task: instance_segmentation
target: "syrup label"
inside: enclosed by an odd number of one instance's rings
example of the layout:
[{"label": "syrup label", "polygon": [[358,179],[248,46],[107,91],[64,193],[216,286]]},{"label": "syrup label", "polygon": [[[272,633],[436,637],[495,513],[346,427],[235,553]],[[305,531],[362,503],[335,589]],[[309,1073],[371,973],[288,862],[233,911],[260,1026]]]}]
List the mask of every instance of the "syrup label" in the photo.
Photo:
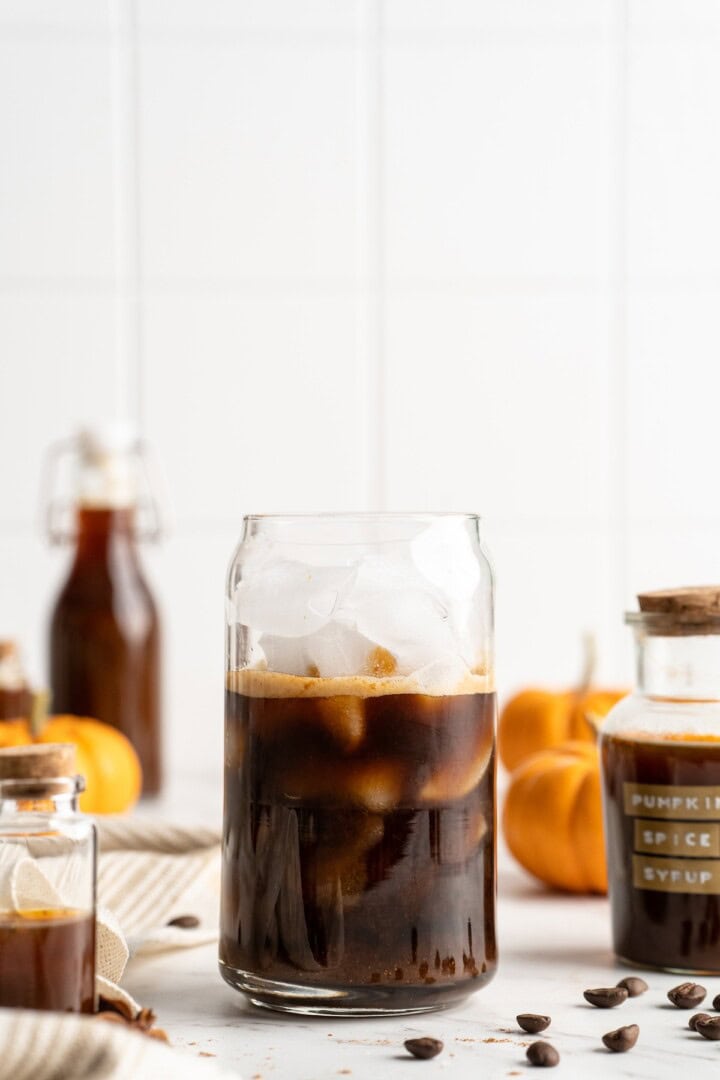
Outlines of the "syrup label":
[{"label": "syrup label", "polygon": [[626,782],[623,786],[624,790],[624,810],[627,815],[649,818],[688,820],[720,821],[720,786],[696,786],[650,785]]},{"label": "syrup label", "polygon": [[624,782],[623,789],[625,815],[634,818],[632,867],[634,888],[674,893],[720,894],[720,787],[704,786],[651,785]]},{"label": "syrup label", "polygon": [[637,888],[672,893],[681,893],[720,894],[720,859],[714,860],[657,858],[634,854],[633,859],[633,885]]},{"label": "syrup label", "polygon": [[720,857],[720,824],[677,822],[668,822],[649,819],[634,819],[634,852],[644,853],[683,856],[694,858]]}]

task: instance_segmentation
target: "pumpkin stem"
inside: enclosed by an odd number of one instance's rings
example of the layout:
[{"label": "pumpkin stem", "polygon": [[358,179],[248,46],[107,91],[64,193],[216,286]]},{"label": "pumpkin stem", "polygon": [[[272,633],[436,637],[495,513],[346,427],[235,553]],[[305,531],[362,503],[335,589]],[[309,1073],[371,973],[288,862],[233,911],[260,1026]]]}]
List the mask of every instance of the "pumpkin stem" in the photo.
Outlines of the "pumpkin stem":
[{"label": "pumpkin stem", "polygon": [[31,714],[29,719],[30,733],[33,740],[38,739],[41,735],[47,723],[49,710],[50,698],[50,691],[46,689],[35,691],[32,696],[32,701]]},{"label": "pumpkin stem", "polygon": [[597,664],[597,643],[595,635],[592,631],[587,631],[582,635],[583,659],[583,664],[579,681],[575,692],[578,697],[583,696],[590,688],[594,680]]}]

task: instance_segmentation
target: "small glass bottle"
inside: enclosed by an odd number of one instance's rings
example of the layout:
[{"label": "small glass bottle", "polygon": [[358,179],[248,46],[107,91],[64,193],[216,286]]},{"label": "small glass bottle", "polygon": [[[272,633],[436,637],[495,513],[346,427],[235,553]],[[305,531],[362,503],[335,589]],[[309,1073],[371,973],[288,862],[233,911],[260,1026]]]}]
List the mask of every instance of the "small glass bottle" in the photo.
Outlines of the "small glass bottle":
[{"label": "small glass bottle", "polygon": [[1,640],[0,645],[0,720],[15,719],[29,716],[32,705],[32,693],[21,664],[19,653],[16,643],[11,640]]},{"label": "small glass bottle", "polygon": [[160,625],[157,607],[141,567],[137,538],[154,538],[158,531],[155,505],[149,492],[142,446],[125,432],[104,431],[82,434],[55,452],[48,525],[53,542],[74,542],[75,552],[70,571],[55,603],[50,624],[50,681],[54,712],[93,717],[116,727],[132,741],[142,763],[144,796],[157,794],[161,788]]},{"label": "small glass bottle", "polygon": [[82,778],[75,775],[75,747],[68,744],[38,744],[0,749],[0,1006],[88,1013],[95,1012],[96,833],[92,820],[79,813],[77,799],[85,787]]},{"label": "small glass bottle", "polygon": [[601,729],[601,744],[609,885],[615,951],[621,960],[644,967],[683,972],[720,973],[720,587],[695,587],[640,594],[640,611],[625,616],[635,633],[638,689],[612,709]]}]

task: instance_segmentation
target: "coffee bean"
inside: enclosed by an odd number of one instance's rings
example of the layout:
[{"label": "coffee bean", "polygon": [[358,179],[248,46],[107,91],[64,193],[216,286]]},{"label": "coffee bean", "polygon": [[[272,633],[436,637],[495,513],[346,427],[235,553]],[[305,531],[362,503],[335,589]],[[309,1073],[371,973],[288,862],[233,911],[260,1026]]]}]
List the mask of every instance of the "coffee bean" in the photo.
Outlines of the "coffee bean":
[{"label": "coffee bean", "polygon": [[633,998],[639,996],[644,993],[649,989],[648,985],[642,978],[631,976],[620,980],[616,985],[621,988],[625,988],[628,992],[629,997]]},{"label": "coffee bean", "polygon": [[429,1059],[433,1058],[442,1052],[444,1045],[442,1041],[428,1037],[422,1037],[420,1038],[405,1040],[404,1045],[410,1054],[419,1059]]},{"label": "coffee bean", "polygon": [[186,929],[196,928],[200,925],[200,921],[195,915],[182,915],[174,918],[168,921],[166,925],[170,927],[176,927]]},{"label": "coffee bean", "polygon": [[717,994],[713,1000],[712,1006],[716,1011],[720,1011],[720,994]]},{"label": "coffee bean", "polygon": [[516,1018],[518,1025],[525,1031],[532,1034],[535,1034],[545,1030],[551,1024],[551,1017],[538,1014],[519,1014]]},{"label": "coffee bean", "polygon": [[703,1020],[710,1019],[709,1014],[700,1012],[701,1013],[696,1013],[691,1016],[688,1022],[688,1026],[693,1032],[696,1028],[696,1025],[699,1020]]},{"label": "coffee bean", "polygon": [[690,982],[685,982],[675,987],[669,991],[667,995],[669,999],[677,1008],[686,1009],[694,1008],[700,1005],[705,998],[706,994],[705,988],[697,984]]},{"label": "coffee bean", "polygon": [[706,1039],[715,1041],[720,1040],[720,1016],[712,1016],[714,1017],[701,1018],[696,1021],[695,1030]]},{"label": "coffee bean", "polygon": [[619,987],[601,988],[591,989],[584,991],[584,997],[591,1004],[599,1008],[612,1008],[626,1001],[629,995],[627,988]]},{"label": "coffee bean", "polygon": [[619,1053],[626,1052],[634,1047],[639,1037],[639,1029],[638,1025],[633,1024],[621,1027],[602,1036],[602,1040],[604,1044],[609,1050]]},{"label": "coffee bean", "polygon": [[526,1055],[529,1061],[533,1066],[542,1067],[554,1067],[558,1064],[560,1059],[559,1054],[555,1048],[549,1043],[542,1041],[536,1041],[527,1048]]}]

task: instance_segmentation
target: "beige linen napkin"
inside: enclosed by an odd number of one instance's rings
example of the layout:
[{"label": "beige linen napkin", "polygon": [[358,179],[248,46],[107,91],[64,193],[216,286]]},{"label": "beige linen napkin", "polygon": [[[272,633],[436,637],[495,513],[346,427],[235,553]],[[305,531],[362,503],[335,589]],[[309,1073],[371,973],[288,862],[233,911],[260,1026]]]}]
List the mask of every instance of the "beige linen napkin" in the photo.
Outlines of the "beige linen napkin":
[{"label": "beige linen napkin", "polygon": [[225,1071],[215,1063],[171,1048],[140,1033],[90,1017],[0,1008],[0,1080],[187,1080],[237,1080],[238,1074]]},{"label": "beige linen napkin", "polygon": [[[112,943],[120,929],[127,942],[130,955],[203,944],[217,939],[219,896],[220,832],[204,827],[186,827],[134,817],[110,817],[96,818],[99,851],[98,870],[98,900],[100,907],[98,926],[98,972],[115,982],[119,980],[128,957]],[[199,927],[191,929],[168,926],[172,918],[193,914],[200,920]],[[107,910],[112,911],[113,921],[107,920]]]}]

